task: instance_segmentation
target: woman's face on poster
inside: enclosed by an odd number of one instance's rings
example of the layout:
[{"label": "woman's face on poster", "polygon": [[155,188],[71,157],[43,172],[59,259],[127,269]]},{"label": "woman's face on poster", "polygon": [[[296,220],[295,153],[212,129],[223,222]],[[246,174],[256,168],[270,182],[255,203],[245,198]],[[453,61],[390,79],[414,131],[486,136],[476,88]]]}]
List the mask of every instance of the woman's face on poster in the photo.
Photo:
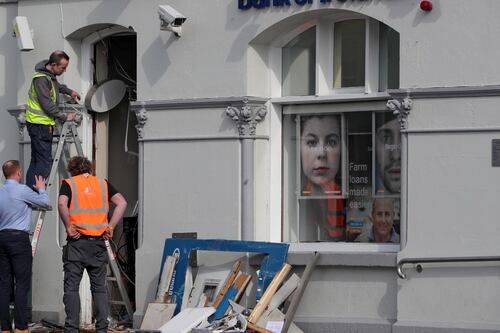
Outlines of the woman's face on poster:
[{"label": "woman's face on poster", "polygon": [[389,193],[400,193],[401,175],[401,141],[398,121],[394,119],[379,127],[376,132],[376,150],[377,166],[379,175],[382,179],[384,186]]},{"label": "woman's face on poster", "polygon": [[313,184],[322,185],[335,180],[340,165],[341,139],[340,118],[337,116],[313,116],[302,118],[301,139],[300,145],[302,169],[304,174]]}]

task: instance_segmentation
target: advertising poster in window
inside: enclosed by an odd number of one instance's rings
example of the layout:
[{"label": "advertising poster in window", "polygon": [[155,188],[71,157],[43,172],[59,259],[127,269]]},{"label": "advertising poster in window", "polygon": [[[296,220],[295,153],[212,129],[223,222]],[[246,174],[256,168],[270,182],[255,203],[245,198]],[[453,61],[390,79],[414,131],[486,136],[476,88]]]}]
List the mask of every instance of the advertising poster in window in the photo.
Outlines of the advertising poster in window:
[{"label": "advertising poster in window", "polygon": [[300,149],[302,176],[301,178],[302,190],[302,195],[309,196],[328,196],[341,195],[341,185],[342,181],[341,176],[341,117],[336,115],[316,115],[301,117],[300,130]]},{"label": "advertising poster in window", "polygon": [[371,225],[371,219],[370,215],[372,199],[372,117],[370,112],[353,114],[347,117],[348,143],[348,191],[346,241],[353,241],[367,228]]},{"label": "advertising poster in window", "polygon": [[395,116],[389,113],[376,113],[375,122],[375,148],[376,170],[376,194],[383,195],[399,195],[401,184],[401,141],[400,126],[398,121]]},{"label": "advertising poster in window", "polygon": [[308,226],[314,225],[317,231],[317,240],[341,241],[345,240],[345,209],[344,201],[341,197],[342,193],[342,165],[341,150],[342,144],[341,117],[337,115],[314,115],[300,117],[300,145],[301,195],[308,200],[301,200],[301,210],[304,219]]}]

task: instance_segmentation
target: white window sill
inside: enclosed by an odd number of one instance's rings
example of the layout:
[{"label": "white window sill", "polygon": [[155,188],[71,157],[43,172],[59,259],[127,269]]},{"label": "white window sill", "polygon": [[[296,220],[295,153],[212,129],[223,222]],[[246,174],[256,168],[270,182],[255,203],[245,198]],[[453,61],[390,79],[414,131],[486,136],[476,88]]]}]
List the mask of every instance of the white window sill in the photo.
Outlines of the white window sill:
[{"label": "white window sill", "polygon": [[400,249],[400,244],[377,244],[367,243],[363,244],[357,243],[291,243],[288,252],[287,262],[293,265],[307,265],[313,252],[320,252],[320,257],[316,265],[323,266],[339,266],[362,267],[396,267],[397,261],[397,254]]}]

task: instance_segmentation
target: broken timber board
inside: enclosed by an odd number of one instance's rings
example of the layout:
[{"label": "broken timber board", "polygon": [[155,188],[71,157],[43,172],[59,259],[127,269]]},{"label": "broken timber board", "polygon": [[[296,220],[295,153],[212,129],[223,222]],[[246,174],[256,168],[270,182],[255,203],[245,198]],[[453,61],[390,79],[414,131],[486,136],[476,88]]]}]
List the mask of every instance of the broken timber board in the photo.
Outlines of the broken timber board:
[{"label": "broken timber board", "polygon": [[286,314],[285,318],[285,322],[281,333],[287,333],[290,326],[295,315],[295,313],[299,305],[300,301],[310,279],[312,273],[316,266],[316,264],[319,258],[320,254],[319,252],[314,252],[312,257],[305,269],[302,275],[301,280],[297,289],[293,296],[292,300]]},{"label": "broken timber board", "polygon": [[279,307],[293,292],[297,287],[300,281],[300,279],[298,275],[294,273],[279,289],[274,295],[271,299],[267,308],[267,312],[273,310]]},{"label": "broken timber board", "polygon": [[237,289],[238,291],[234,300],[235,302],[239,302],[248,285],[251,280],[251,275],[242,273],[236,279],[233,285],[233,287]]},{"label": "broken timber board", "polygon": [[275,333],[265,328],[259,326],[250,322],[248,322],[247,325],[247,327],[254,331],[258,332],[259,333]]},{"label": "broken timber board", "polygon": [[254,323],[256,322],[265,310],[271,299],[275,293],[281,283],[285,278],[291,269],[291,265],[285,263],[282,267],[280,271],[276,274],[269,286],[251,313],[248,319],[249,322]]},{"label": "broken timber board", "polygon": [[239,260],[234,263],[233,267],[220,291],[214,300],[213,304],[212,302],[212,307],[217,308],[227,292],[233,283],[240,270],[241,264],[241,260],[240,262]]},{"label": "broken timber board", "polygon": [[161,302],[166,303],[167,301],[167,296],[176,262],[176,258],[173,256],[167,256],[164,262],[162,271],[159,284],[156,298],[157,302]]}]

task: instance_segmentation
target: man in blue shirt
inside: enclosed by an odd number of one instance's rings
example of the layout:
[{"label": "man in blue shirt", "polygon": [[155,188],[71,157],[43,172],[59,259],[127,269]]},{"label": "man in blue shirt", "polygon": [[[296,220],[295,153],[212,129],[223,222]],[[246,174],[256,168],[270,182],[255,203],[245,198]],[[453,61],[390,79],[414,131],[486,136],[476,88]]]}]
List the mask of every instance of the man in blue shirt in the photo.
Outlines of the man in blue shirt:
[{"label": "man in blue shirt", "polygon": [[48,209],[49,202],[48,195],[45,189],[45,179],[37,175],[34,187],[39,191],[37,193],[20,182],[22,178],[22,170],[18,160],[10,160],[3,163],[2,170],[6,180],[4,186],[0,188],[0,316],[2,333],[9,333],[12,326],[9,313],[9,304],[13,277],[15,282],[14,319],[16,333],[28,333],[27,310],[27,296],[31,284],[32,264],[32,255],[29,234],[31,223],[32,206]]}]

